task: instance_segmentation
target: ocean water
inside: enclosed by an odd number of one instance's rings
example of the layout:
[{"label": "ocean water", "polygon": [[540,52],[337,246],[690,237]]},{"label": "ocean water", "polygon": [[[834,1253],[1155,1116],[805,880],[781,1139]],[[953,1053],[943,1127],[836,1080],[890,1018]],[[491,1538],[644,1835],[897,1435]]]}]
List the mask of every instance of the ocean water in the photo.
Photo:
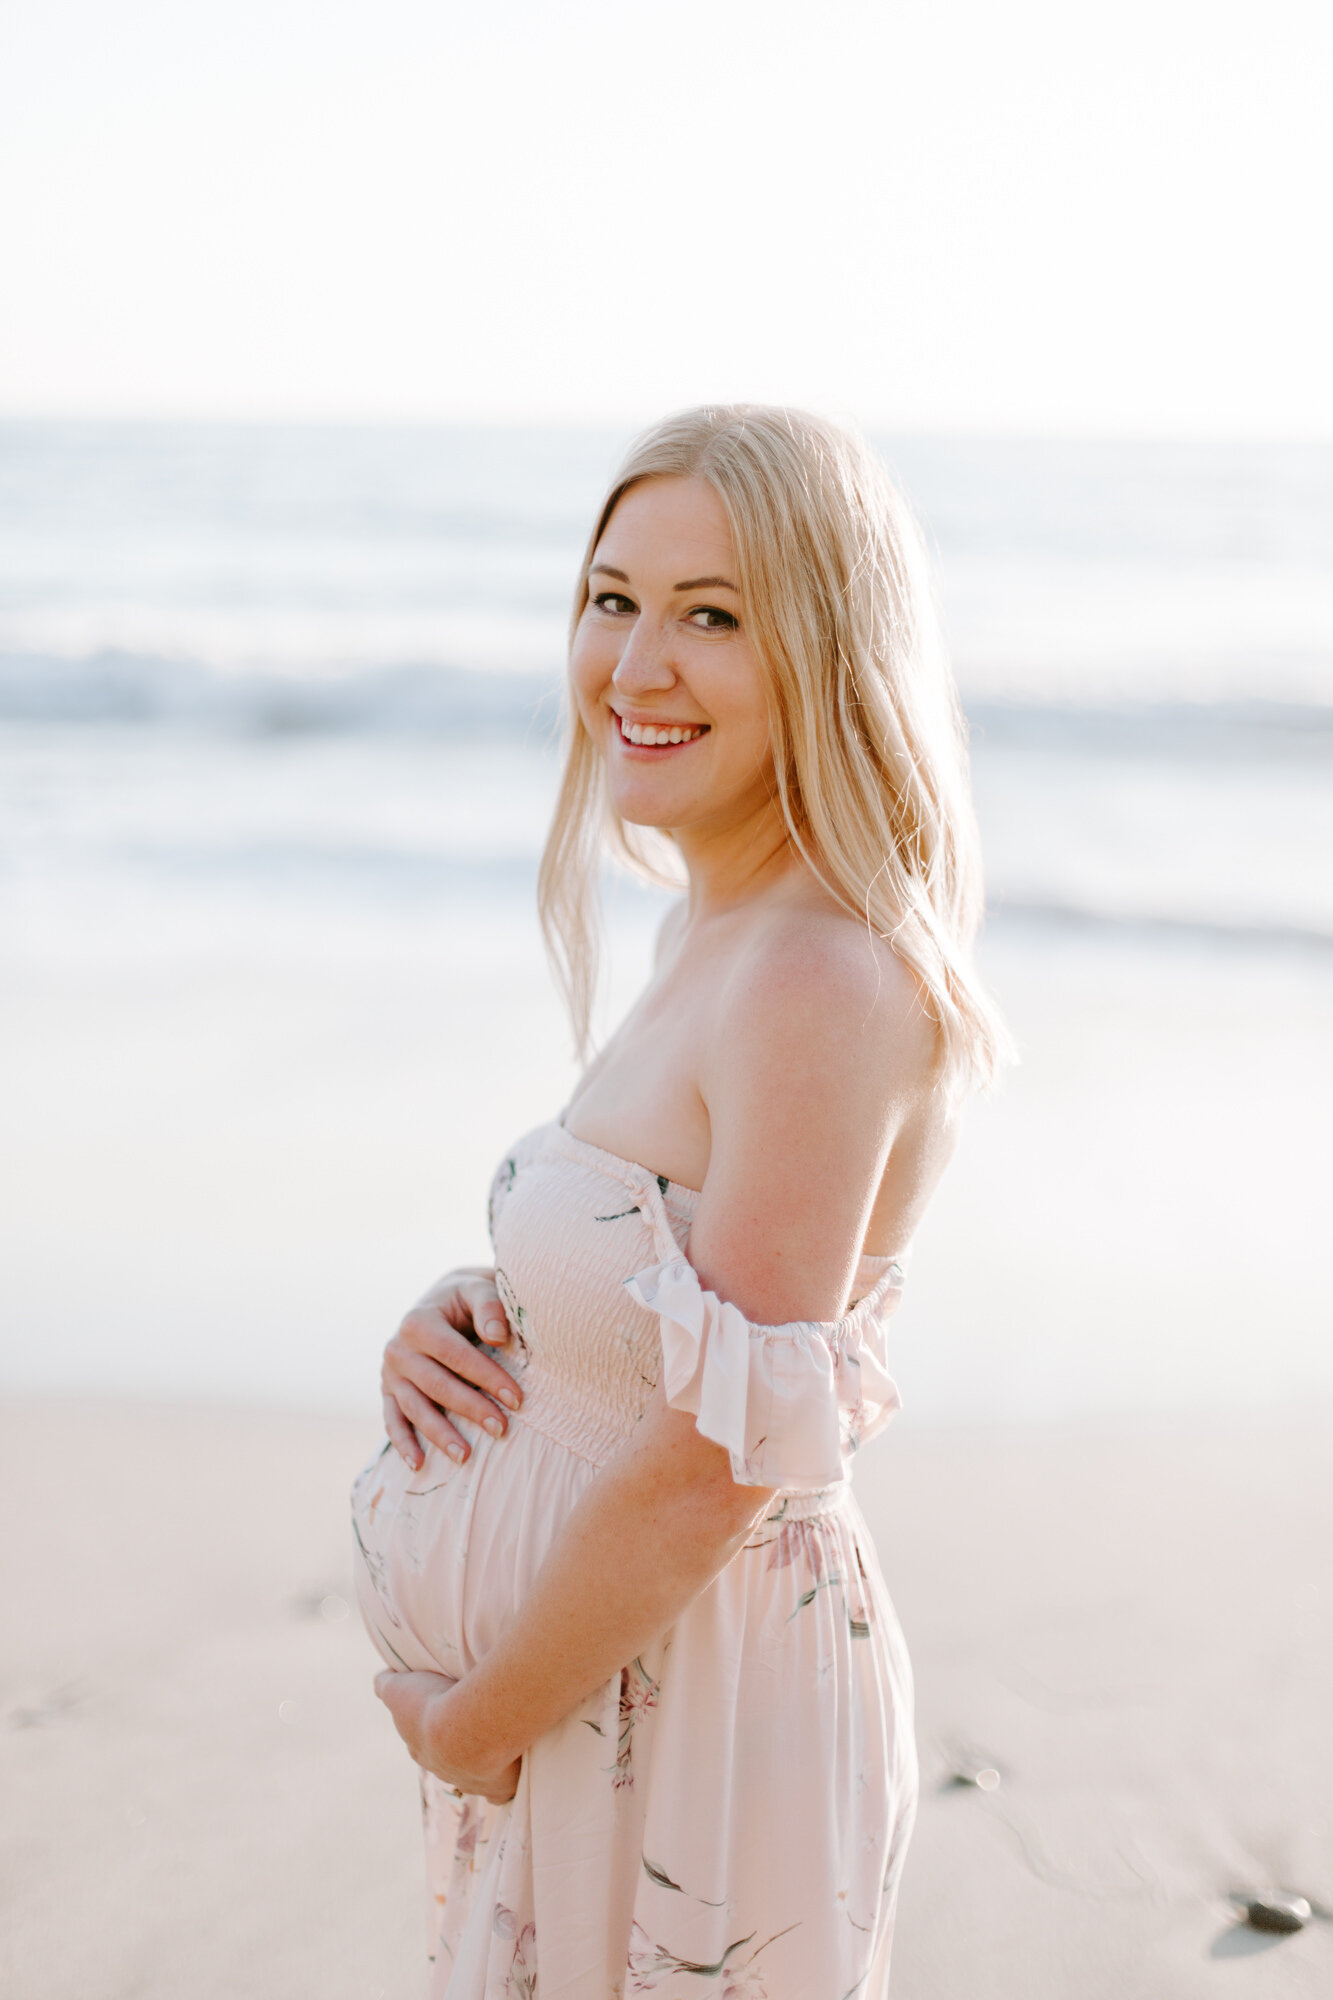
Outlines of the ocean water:
[{"label": "ocean water", "polygon": [[[533,877],[556,780],[560,669],[568,595],[589,517],[622,441],[610,433],[32,425],[0,426],[0,914],[4,1383],[16,1388],[349,1403],[371,1395],[380,1340],[438,1268],[483,1257],[482,1198],[494,1156],[563,1101],[575,1071],[535,934]],[[1024,1417],[1330,1393],[1333,1353],[1318,1245],[1330,1191],[1322,1134],[1333,1099],[1333,447],[1109,445],[913,439],[883,441],[931,536],[971,734],[990,886],[985,965],[1014,1023],[1025,1061],[974,1126],[922,1232],[901,1327],[904,1399],[920,1419]],[[613,896],[608,1019],[641,978],[661,900],[626,883]]]}]

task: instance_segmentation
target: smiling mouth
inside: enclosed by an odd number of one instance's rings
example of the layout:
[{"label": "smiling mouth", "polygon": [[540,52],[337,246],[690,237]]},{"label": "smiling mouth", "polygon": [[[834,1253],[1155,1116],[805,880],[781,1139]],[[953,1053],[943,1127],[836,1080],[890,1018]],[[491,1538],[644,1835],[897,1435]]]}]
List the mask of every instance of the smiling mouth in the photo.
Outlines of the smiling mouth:
[{"label": "smiling mouth", "polygon": [[673,724],[652,725],[628,724],[623,717],[616,715],[617,730],[622,742],[633,747],[656,748],[670,748],[696,741],[708,732],[709,725]]}]

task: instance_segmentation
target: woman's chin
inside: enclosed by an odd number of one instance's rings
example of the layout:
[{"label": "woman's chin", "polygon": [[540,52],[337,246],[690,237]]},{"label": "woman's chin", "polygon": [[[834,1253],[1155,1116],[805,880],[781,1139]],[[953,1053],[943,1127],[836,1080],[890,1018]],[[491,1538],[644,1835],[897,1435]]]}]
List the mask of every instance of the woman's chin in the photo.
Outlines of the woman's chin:
[{"label": "woman's chin", "polygon": [[625,781],[625,773],[616,773],[608,789],[609,802],[613,811],[623,821],[629,824],[669,831],[697,816],[698,807],[672,795],[672,789],[660,783]]},{"label": "woman's chin", "polygon": [[675,829],[687,819],[687,815],[673,811],[662,803],[649,803],[638,799],[621,802],[612,797],[611,806],[621,821],[627,824],[657,831],[673,838]]}]

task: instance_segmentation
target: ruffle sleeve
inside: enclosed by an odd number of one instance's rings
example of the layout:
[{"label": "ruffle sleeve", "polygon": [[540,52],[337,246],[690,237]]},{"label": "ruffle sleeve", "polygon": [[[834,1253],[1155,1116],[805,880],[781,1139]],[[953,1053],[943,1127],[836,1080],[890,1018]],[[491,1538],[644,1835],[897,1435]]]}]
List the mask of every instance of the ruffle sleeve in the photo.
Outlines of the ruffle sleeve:
[{"label": "ruffle sleeve", "polygon": [[847,1480],[850,1453],[884,1427],[901,1400],[883,1358],[885,1304],[876,1312],[874,1295],[839,1323],[799,1322],[770,1327],[749,1322],[737,1308],[704,1289],[688,1260],[681,1254],[623,1281],[634,1299],[659,1316],[666,1396],[670,1406],[694,1415],[699,1433],[727,1449],[736,1483],[807,1492],[821,1491]]}]

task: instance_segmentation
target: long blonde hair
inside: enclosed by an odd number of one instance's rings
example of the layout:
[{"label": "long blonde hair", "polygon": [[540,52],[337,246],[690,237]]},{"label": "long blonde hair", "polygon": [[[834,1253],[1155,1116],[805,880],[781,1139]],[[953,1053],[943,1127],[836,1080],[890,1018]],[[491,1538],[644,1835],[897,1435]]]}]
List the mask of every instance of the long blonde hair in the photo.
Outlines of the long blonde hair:
[{"label": "long blonde hair", "polygon": [[[702,478],[717,492],[729,518],[744,620],[767,673],[776,794],[790,842],[835,898],[911,967],[938,1033],[938,1076],[947,1088],[990,1083],[1009,1050],[1004,1029],[971,964],[971,947],[983,910],[982,876],[961,709],[938,626],[925,547],[910,510],[869,448],[841,428],[804,411],[753,405],[703,406],[668,418],[635,440],[613,481],[589,539],[574,601],[571,638],[588,600],[588,569],[614,509],[629,486],[656,476]],[[627,824],[609,807],[602,755],[571,701],[566,764],[539,875],[539,908],[547,946],[583,1054],[588,1048],[599,961],[599,870],[606,843],[649,878],[677,886],[661,836]]]}]

